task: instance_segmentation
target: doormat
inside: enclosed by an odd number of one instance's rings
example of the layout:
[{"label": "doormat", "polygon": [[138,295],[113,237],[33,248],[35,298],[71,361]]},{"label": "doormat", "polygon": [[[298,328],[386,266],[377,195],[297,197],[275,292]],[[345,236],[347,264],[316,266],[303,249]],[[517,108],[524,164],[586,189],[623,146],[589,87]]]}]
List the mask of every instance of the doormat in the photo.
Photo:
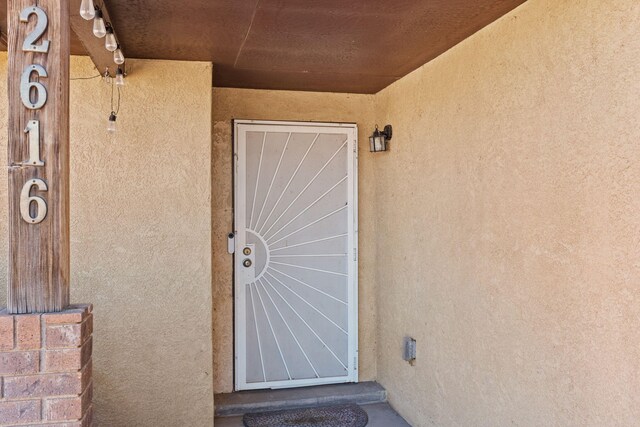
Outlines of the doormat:
[{"label": "doormat", "polygon": [[367,425],[368,421],[368,416],[366,412],[356,404],[344,405],[301,409],[287,410],[249,414],[245,414],[243,418],[243,422],[246,427],[285,427],[289,426],[304,427],[363,427]]}]

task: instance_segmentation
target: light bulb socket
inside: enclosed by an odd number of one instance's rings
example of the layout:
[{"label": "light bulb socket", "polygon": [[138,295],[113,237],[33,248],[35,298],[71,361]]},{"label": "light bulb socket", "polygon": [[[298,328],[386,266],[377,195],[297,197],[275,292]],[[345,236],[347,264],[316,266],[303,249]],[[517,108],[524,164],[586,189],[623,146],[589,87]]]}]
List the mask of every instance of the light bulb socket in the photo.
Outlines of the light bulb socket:
[{"label": "light bulb socket", "polygon": [[123,87],[125,85],[125,81],[124,80],[125,74],[122,68],[120,67],[119,66],[116,72],[115,80],[116,86],[121,87]]},{"label": "light bulb socket", "polygon": [[112,26],[110,22],[109,24],[108,21],[105,25],[107,34],[114,34],[114,31]]},{"label": "light bulb socket", "polygon": [[103,19],[103,14],[102,10],[98,7],[96,5],[95,10],[95,19]]},{"label": "light bulb socket", "polygon": [[117,119],[116,112],[112,111],[109,117],[108,123],[107,126],[107,132],[110,134],[115,134],[117,130],[116,119]]}]

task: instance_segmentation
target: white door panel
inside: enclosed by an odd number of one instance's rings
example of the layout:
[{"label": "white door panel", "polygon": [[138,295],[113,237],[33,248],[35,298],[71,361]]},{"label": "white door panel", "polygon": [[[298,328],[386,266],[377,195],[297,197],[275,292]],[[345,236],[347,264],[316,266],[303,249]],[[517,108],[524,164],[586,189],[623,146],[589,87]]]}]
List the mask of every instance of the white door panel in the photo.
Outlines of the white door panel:
[{"label": "white door panel", "polygon": [[357,130],[355,125],[337,124],[234,121],[235,171],[235,235],[236,390],[298,386],[357,381]]}]

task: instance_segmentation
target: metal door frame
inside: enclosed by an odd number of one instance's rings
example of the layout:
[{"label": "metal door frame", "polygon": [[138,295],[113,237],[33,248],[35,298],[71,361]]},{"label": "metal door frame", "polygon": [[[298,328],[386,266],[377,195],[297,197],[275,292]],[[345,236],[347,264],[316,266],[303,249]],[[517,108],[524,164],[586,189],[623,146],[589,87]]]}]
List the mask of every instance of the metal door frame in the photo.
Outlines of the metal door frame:
[{"label": "metal door frame", "polygon": [[[358,136],[357,125],[352,123],[304,122],[293,121],[241,120],[235,119],[233,123],[234,159],[234,227],[235,241],[233,290],[234,298],[234,389],[238,391],[243,390],[298,387],[318,385],[358,382],[358,206]],[[347,130],[349,137],[347,145],[348,167],[348,186],[350,190],[348,196],[348,217],[352,219],[348,223],[348,253],[353,255],[348,258],[349,307],[348,334],[348,375],[339,377],[276,381],[257,383],[246,383],[246,340],[244,336],[246,329],[245,297],[246,299],[245,286],[237,286],[239,265],[243,257],[237,255],[237,249],[245,246],[244,235],[238,234],[238,223],[245,223],[246,199],[239,189],[246,190],[246,170],[242,160],[246,158],[246,144],[240,144],[240,126],[251,125],[266,131],[282,131],[283,127],[292,132],[326,132],[329,128]]]}]

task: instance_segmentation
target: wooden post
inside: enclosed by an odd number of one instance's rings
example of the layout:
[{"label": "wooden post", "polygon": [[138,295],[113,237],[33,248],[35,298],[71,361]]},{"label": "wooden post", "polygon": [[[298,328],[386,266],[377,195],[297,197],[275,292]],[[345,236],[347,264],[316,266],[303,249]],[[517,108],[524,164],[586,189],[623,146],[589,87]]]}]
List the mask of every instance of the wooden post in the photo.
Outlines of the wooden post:
[{"label": "wooden post", "polygon": [[8,140],[9,198],[9,243],[8,311],[12,314],[61,311],[69,305],[69,42],[70,31],[68,0],[7,0],[8,42],[8,56],[9,136]]}]

